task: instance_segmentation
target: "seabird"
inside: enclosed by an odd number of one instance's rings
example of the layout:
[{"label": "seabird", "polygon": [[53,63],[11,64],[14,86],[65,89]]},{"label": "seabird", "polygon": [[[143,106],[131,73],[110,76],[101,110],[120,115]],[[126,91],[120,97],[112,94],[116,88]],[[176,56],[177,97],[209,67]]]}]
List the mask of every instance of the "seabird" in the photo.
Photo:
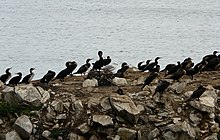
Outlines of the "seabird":
[{"label": "seabird", "polygon": [[22,78],[22,74],[23,73],[19,72],[15,74],[19,75],[17,76],[12,77],[9,81],[9,85],[17,85],[21,79]]},{"label": "seabird", "polygon": [[46,73],[40,81],[42,83],[44,83],[48,85],[49,82],[53,79],[56,74],[54,71],[49,70],[47,73],[47,75]]},{"label": "seabird", "polygon": [[30,82],[33,78],[35,74],[34,75],[33,70],[36,68],[30,68],[30,74],[26,75],[22,80],[21,83],[29,84]]},{"label": "seabird", "polygon": [[10,69],[12,68],[7,68],[5,72],[6,72],[6,73],[0,76],[0,79],[5,85],[6,83],[11,77]]},{"label": "seabird", "polygon": [[87,59],[86,62],[87,63],[83,65],[77,70],[78,71],[73,74],[84,74],[85,76],[86,71],[90,68],[91,64],[88,62],[93,59]]},{"label": "seabird", "polygon": [[103,52],[102,51],[98,51],[99,60],[98,60],[93,64],[93,68],[92,69],[96,70],[100,70],[103,66],[103,56],[102,58]]}]

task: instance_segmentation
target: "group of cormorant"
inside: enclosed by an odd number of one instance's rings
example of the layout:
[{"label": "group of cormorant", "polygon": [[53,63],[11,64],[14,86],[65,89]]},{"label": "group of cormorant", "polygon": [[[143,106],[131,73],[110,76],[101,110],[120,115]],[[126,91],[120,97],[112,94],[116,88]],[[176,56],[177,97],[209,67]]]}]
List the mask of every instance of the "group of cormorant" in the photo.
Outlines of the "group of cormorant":
[{"label": "group of cormorant", "polygon": [[[166,80],[165,79],[172,79],[179,82],[180,78],[185,75],[190,76],[190,77],[193,81],[193,76],[198,73],[200,73],[203,71],[209,71],[216,70],[220,68],[220,55],[217,55],[218,51],[214,51],[213,54],[207,55],[202,58],[201,62],[195,65],[190,57],[186,58],[182,63],[179,61],[178,60],[177,64],[170,64],[166,65],[165,69],[164,69],[160,71],[157,60],[161,57],[156,57],[155,60],[155,62],[150,63],[151,60],[147,60],[145,65],[142,65],[143,61],[138,63],[138,68],[140,71],[144,71],[148,70],[150,72],[151,72],[149,76],[145,78],[144,85],[142,86],[142,90],[146,85],[150,85],[152,81],[158,77],[159,76],[159,72],[165,72],[165,78],[164,80],[159,81],[159,83],[155,90],[155,95],[157,92],[162,93],[168,88],[171,83]],[[205,90],[205,88],[201,85],[200,85],[197,90],[195,90],[191,96],[192,99],[195,99],[200,97]],[[153,66],[150,69],[149,68],[149,66]]]},{"label": "group of cormorant", "polygon": [[[220,67],[220,55],[217,55],[218,51],[214,51],[213,54],[206,55],[202,59],[198,64],[194,65],[190,57],[186,58],[183,62],[178,61],[177,64],[169,64],[162,70],[160,70],[160,66],[158,62],[161,57],[156,57],[153,63],[149,58],[144,65],[144,61],[138,63],[137,68],[142,72],[148,71],[150,72],[149,76],[145,78],[144,83],[142,90],[146,85],[150,85],[154,79],[156,79],[160,74],[158,73],[165,72],[165,77],[163,80],[159,81],[158,85],[155,90],[155,93],[159,92],[162,93],[172,84],[165,79],[172,79],[179,82],[180,78],[185,75],[188,75],[193,81],[193,76],[199,72],[206,71],[215,70]],[[91,66],[90,61],[93,59],[90,58],[86,59],[86,63],[79,67],[77,71],[73,73],[77,66],[77,63],[74,61],[69,61],[65,63],[65,68],[56,75],[55,71],[50,70],[40,79],[40,83],[44,83],[44,84],[48,85],[50,81],[58,79],[61,81],[64,81],[64,78],[68,76],[73,76],[73,74],[84,74],[89,70]],[[11,78],[10,68],[7,68],[4,74],[0,76],[0,80],[5,84],[9,81],[7,85],[12,85],[14,86],[20,83],[24,83],[26,84],[30,83],[34,76],[33,72],[34,68],[30,68],[30,74],[26,75],[22,80],[22,72],[15,73],[18,75]],[[110,56],[107,56],[104,60],[102,51],[98,51],[98,60],[94,62],[92,67],[90,71],[101,71],[104,66],[106,71],[107,67],[111,62]],[[124,72],[129,69],[129,65],[125,62],[121,64],[121,68],[113,76],[120,77],[124,77]],[[201,92],[197,93],[199,91],[204,91],[204,87],[201,85],[191,98],[198,98]]]}]

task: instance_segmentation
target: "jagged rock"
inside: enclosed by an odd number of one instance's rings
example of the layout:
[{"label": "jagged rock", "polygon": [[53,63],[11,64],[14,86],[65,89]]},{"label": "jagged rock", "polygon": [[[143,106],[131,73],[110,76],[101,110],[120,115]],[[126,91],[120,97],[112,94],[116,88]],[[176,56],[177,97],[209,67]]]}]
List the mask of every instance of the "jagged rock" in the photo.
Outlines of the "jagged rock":
[{"label": "jagged rock", "polygon": [[47,109],[47,114],[46,115],[47,119],[51,121],[55,118],[56,114],[53,109],[52,110],[49,106]]},{"label": "jagged rock", "polygon": [[174,133],[170,131],[167,131],[167,132],[163,134],[162,138],[164,139],[162,140],[178,140],[178,134]]},{"label": "jagged rock", "polygon": [[1,80],[0,82],[0,88],[4,88],[5,86],[3,82]]},{"label": "jagged rock", "polygon": [[116,135],[113,140],[120,140],[120,136],[118,135]]},{"label": "jagged rock", "polygon": [[88,104],[87,107],[90,108],[93,106],[96,106],[100,104],[100,98],[90,97],[88,102],[86,103]]},{"label": "jagged rock", "polygon": [[29,116],[23,115],[21,116],[15,121],[14,128],[17,133],[23,138],[29,138],[30,134],[31,134],[33,127],[32,123],[31,122],[28,117]]},{"label": "jagged rock", "polygon": [[98,86],[98,80],[94,78],[90,79],[86,79],[83,83],[83,87],[94,87]]},{"label": "jagged rock", "polygon": [[113,80],[113,83],[117,85],[118,86],[124,86],[128,84],[126,79],[124,78],[115,77]]},{"label": "jagged rock", "polygon": [[121,96],[111,96],[110,99],[111,105],[114,110],[122,117],[128,121],[134,124],[137,123],[138,119],[139,119],[140,111],[135,104],[128,96],[124,95],[119,95]]},{"label": "jagged rock", "polygon": [[14,131],[8,132],[5,136],[5,140],[23,140],[21,138],[16,131],[12,130]]},{"label": "jagged rock", "polygon": [[149,94],[154,94],[155,92],[156,86],[150,86],[146,85],[143,89],[143,91],[147,91],[151,93]]},{"label": "jagged rock", "polygon": [[190,126],[190,124],[185,121],[182,123],[182,128],[185,133],[186,131],[186,135],[185,135],[182,137],[186,136],[185,137],[189,136],[191,139],[195,139],[196,135],[196,133],[195,129]]},{"label": "jagged rock", "polygon": [[77,127],[77,130],[81,132],[80,133],[84,134],[88,133],[91,129],[91,127],[86,123],[84,123]]},{"label": "jagged rock", "polygon": [[84,140],[86,139],[82,136],[80,136],[74,133],[69,133],[68,138],[68,140]]},{"label": "jagged rock", "polygon": [[144,82],[146,78],[147,77],[141,76],[141,78],[140,76],[136,82],[134,82],[134,85],[140,85],[144,84]]},{"label": "jagged rock", "polygon": [[156,128],[150,132],[148,136],[148,138],[149,140],[153,140],[155,138],[160,134],[160,130]]},{"label": "jagged rock", "polygon": [[218,140],[218,134],[217,133],[213,133],[213,134],[205,138],[204,140]]},{"label": "jagged rock", "polygon": [[44,131],[43,131],[42,135],[43,137],[48,139],[50,137],[51,133],[50,131],[46,130]]},{"label": "jagged rock", "polygon": [[70,102],[66,102],[62,104],[64,105],[64,107],[68,112],[70,107]]},{"label": "jagged rock", "polygon": [[118,128],[117,133],[120,137],[121,139],[122,140],[135,140],[137,137],[137,131],[131,129],[125,128]]},{"label": "jagged rock", "polygon": [[84,108],[81,100],[78,100],[74,102],[74,108],[77,112],[80,111],[84,110]]},{"label": "jagged rock", "polygon": [[18,93],[14,92],[14,88],[12,87],[8,87],[8,86],[2,91],[3,93],[2,94],[4,101],[5,101],[9,104],[13,106],[17,106],[22,102],[22,98],[20,97]]},{"label": "jagged rock", "polygon": [[46,101],[50,99],[50,93],[42,88],[38,86],[38,87],[35,88],[38,90],[41,95],[41,103],[45,103]]},{"label": "jagged rock", "polygon": [[189,117],[192,122],[196,124],[199,124],[202,120],[202,114],[200,113],[191,112]]},{"label": "jagged rock", "polygon": [[51,105],[54,109],[56,112],[61,113],[63,112],[64,107],[63,106],[63,102],[61,100],[57,99],[55,100],[51,103]]},{"label": "jagged rock", "polygon": [[182,130],[182,124],[180,123],[176,124],[169,124],[167,127],[173,132],[181,132]]},{"label": "jagged rock", "polygon": [[99,124],[103,126],[112,126],[114,124],[111,117],[106,115],[93,115],[92,119],[93,121],[94,122]]},{"label": "jagged rock", "polygon": [[111,106],[109,101],[109,97],[107,97],[103,98],[100,102],[101,108],[102,106],[103,111],[106,111],[111,109]]},{"label": "jagged rock", "polygon": [[67,118],[66,114],[60,114],[55,118],[58,120],[65,120]]},{"label": "jagged rock", "polygon": [[0,119],[0,124],[1,126],[4,122],[3,123],[2,119]]},{"label": "jagged rock", "polygon": [[114,129],[110,127],[98,127],[97,130],[97,132],[102,134],[111,135],[114,133]]},{"label": "jagged rock", "polygon": [[199,101],[192,101],[191,100],[190,105],[199,110],[202,111],[210,113],[213,113],[215,109],[215,99],[211,97],[201,97],[200,96]]},{"label": "jagged rock", "polygon": [[182,93],[185,88],[187,84],[186,82],[177,82],[171,85],[173,86],[170,86],[170,89],[176,93],[178,94]]},{"label": "jagged rock", "polygon": [[220,129],[219,126],[219,124],[218,123],[214,123],[211,127],[211,132],[216,133],[218,133]]}]

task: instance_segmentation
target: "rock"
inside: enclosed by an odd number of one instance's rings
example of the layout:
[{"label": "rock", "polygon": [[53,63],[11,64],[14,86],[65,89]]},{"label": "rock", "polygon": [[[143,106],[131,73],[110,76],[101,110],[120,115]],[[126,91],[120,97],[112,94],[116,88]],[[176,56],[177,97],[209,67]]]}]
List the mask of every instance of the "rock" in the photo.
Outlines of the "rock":
[{"label": "rock", "polygon": [[90,108],[93,106],[96,106],[100,104],[100,98],[90,97],[88,103],[87,107]]},{"label": "rock", "polygon": [[20,94],[15,93],[13,87],[8,87],[8,86],[2,91],[3,93],[2,94],[4,101],[5,101],[9,104],[13,106],[17,106],[22,102],[22,98],[18,95]]},{"label": "rock", "polygon": [[1,92],[0,93],[0,101],[3,100],[3,96]]},{"label": "rock", "polygon": [[164,139],[162,140],[178,140],[178,134],[174,133],[170,131],[167,131],[167,132],[163,134],[162,138]]},{"label": "rock", "polygon": [[84,140],[86,139],[82,136],[80,136],[74,133],[69,133],[68,138],[68,140]]},{"label": "rock", "polygon": [[28,117],[29,116],[23,115],[21,116],[15,121],[14,128],[17,133],[23,138],[29,138],[30,134],[31,134],[33,127],[32,123],[31,122]]},{"label": "rock", "polygon": [[202,114],[200,113],[191,112],[189,117],[192,122],[196,124],[199,124],[202,120]]},{"label": "rock", "polygon": [[60,114],[55,118],[58,120],[65,120],[67,118],[66,114]]},{"label": "rock", "polygon": [[140,85],[144,84],[144,82],[146,78],[147,77],[142,76],[138,78],[137,82],[138,83],[134,85]]},{"label": "rock", "polygon": [[0,119],[0,124],[1,126],[4,122],[3,123],[2,119]]},{"label": "rock", "polygon": [[136,124],[139,118],[140,112],[140,111],[135,104],[128,96],[124,95],[119,95],[121,96],[111,96],[110,98],[110,102],[113,109],[122,117],[133,124]]},{"label": "rock", "polygon": [[4,88],[5,86],[3,82],[1,80],[0,82],[0,88]]},{"label": "rock", "polygon": [[43,137],[48,139],[50,137],[51,133],[50,131],[46,130],[44,131],[43,131],[42,135]]},{"label": "rock", "polygon": [[117,85],[118,86],[124,86],[128,84],[126,79],[124,78],[115,77],[113,80],[113,83]]},{"label": "rock", "polygon": [[211,127],[211,132],[216,133],[218,133],[220,129],[219,126],[219,124],[218,123],[214,123]]},{"label": "rock", "polygon": [[93,121],[94,122],[99,124],[103,126],[112,126],[114,124],[111,117],[106,115],[93,115],[92,119]]},{"label": "rock", "polygon": [[97,130],[97,132],[103,134],[108,135],[112,135],[114,133],[114,129],[110,127],[98,127]]},{"label": "rock", "polygon": [[150,132],[148,136],[148,138],[149,140],[153,140],[155,138],[160,134],[160,130],[156,128]]},{"label": "rock", "polygon": [[137,131],[131,129],[125,128],[120,128],[117,130],[117,134],[120,136],[121,140],[135,140],[137,137]]},{"label": "rock", "polygon": [[109,97],[106,97],[102,99],[100,103],[101,107],[102,107],[103,111],[107,111],[111,109],[111,106],[109,101]]},{"label": "rock", "polygon": [[177,82],[171,85],[173,86],[170,86],[170,89],[176,93],[178,94],[182,93],[185,88],[187,84],[186,82]]},{"label": "rock", "polygon": [[196,133],[195,129],[190,126],[189,123],[188,124],[185,120],[182,124],[182,128],[185,133],[186,131],[186,135],[182,136],[185,137],[183,136],[188,137],[190,137],[190,139],[195,139],[196,135]]},{"label": "rock", "polygon": [[94,87],[98,86],[98,80],[94,78],[90,79],[86,79],[83,83],[83,87]]},{"label": "rock", "polygon": [[83,111],[84,109],[83,105],[81,100],[78,100],[74,102],[74,109],[78,112],[79,111]]},{"label": "rock", "polygon": [[218,140],[218,134],[217,133],[213,133],[213,134],[205,138],[204,140]]},{"label": "rock", "polygon": [[192,101],[191,100],[190,105],[199,110],[202,111],[210,113],[213,113],[215,109],[215,99],[214,99],[211,97],[201,97],[200,96],[199,101]]},{"label": "rock", "polygon": [[19,137],[18,133],[13,130],[13,131],[7,133],[5,136],[6,139],[4,140],[22,140],[20,136]]},{"label": "rock", "polygon": [[81,134],[85,134],[89,132],[91,129],[91,127],[86,123],[84,123],[77,127],[77,130],[80,131]]},{"label": "rock", "polygon": [[56,114],[53,109],[50,108],[52,107],[48,107],[47,109],[47,113],[46,116],[48,120],[52,121],[56,116]]},{"label": "rock", "polygon": [[51,103],[51,105],[54,109],[56,112],[61,113],[63,112],[64,107],[63,106],[63,102],[61,100],[57,99],[55,100]]}]

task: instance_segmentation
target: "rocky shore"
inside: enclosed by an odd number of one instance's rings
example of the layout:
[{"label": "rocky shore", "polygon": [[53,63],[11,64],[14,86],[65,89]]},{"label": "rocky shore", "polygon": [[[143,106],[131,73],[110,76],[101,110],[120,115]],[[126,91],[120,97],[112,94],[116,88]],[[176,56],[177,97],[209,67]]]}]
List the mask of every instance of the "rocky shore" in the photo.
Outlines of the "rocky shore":
[{"label": "rocky shore", "polygon": [[[195,75],[193,80],[185,75],[177,82],[167,79],[172,83],[163,94],[157,93],[153,96],[154,92],[159,80],[164,79],[164,73],[161,72],[159,77],[149,86],[142,88],[144,80],[149,73],[139,71],[135,68],[131,68],[125,72],[125,78],[113,78],[113,85],[105,86],[100,86],[96,79],[85,79],[85,76],[66,77],[63,83],[58,80],[53,81],[47,86],[39,84],[39,81],[33,81],[32,84],[24,85],[19,85],[15,87],[9,87],[1,84],[0,97],[0,139],[13,140],[29,139],[30,140],[60,140],[64,139],[75,140],[196,140],[218,140],[220,117],[220,107],[218,102],[220,91],[220,71],[206,71]],[[201,84],[206,87],[205,93],[197,100],[188,100],[193,92]],[[123,94],[118,94],[118,89],[122,89]]]}]

